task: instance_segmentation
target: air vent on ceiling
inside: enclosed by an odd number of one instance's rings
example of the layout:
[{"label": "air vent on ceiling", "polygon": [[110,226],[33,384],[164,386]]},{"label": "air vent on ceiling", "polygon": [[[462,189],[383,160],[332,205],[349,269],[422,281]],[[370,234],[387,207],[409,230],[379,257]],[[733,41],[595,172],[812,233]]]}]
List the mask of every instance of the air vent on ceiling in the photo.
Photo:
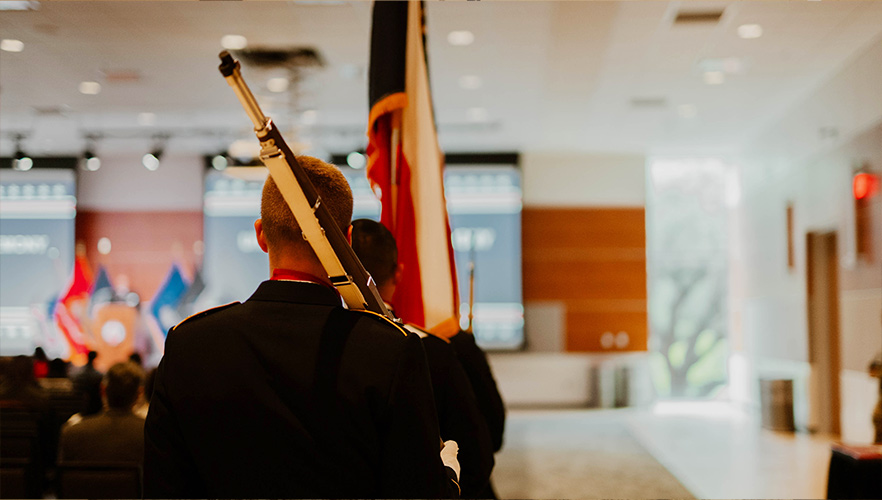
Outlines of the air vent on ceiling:
[{"label": "air vent on ceiling", "polygon": [[676,17],[674,20],[674,24],[699,24],[718,23],[723,14],[723,10],[716,10],[714,11],[702,11],[682,12],[678,12]]},{"label": "air vent on ceiling", "polygon": [[665,98],[661,97],[637,97],[631,99],[630,102],[631,107],[637,109],[662,109],[668,106]]},{"label": "air vent on ceiling", "polygon": [[101,71],[106,83],[134,83],[141,80],[141,75],[139,71],[132,69],[106,69]]},{"label": "air vent on ceiling", "polygon": [[258,48],[250,49],[246,49],[237,53],[243,62],[252,66],[269,68],[276,67],[320,67],[324,65],[323,60],[315,48],[301,48],[274,49]]},{"label": "air vent on ceiling", "polygon": [[62,116],[66,114],[70,109],[70,107],[65,105],[51,106],[33,106],[33,110],[40,116]]}]

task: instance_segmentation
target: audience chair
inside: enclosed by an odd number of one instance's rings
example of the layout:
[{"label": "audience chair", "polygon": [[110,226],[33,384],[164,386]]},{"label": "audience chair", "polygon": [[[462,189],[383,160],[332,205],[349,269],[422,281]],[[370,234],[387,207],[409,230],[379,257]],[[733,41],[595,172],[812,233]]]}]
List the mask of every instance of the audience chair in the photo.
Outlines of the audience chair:
[{"label": "audience chair", "polygon": [[57,499],[74,498],[107,499],[112,498],[142,498],[142,470],[140,465],[135,463],[64,462],[58,464],[56,475],[57,481]]}]

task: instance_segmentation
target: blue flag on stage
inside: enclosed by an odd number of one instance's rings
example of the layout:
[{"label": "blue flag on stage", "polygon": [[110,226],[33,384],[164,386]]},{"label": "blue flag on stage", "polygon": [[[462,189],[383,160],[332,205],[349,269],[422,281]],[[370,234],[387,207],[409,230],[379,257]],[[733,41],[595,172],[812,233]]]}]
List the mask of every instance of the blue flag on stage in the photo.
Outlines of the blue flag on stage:
[{"label": "blue flag on stage", "polygon": [[93,315],[95,307],[99,305],[108,303],[112,301],[114,297],[114,290],[107,271],[104,266],[100,266],[96,277],[89,292],[89,300],[87,308],[88,315],[91,317]]},{"label": "blue flag on stage", "polygon": [[177,264],[173,264],[172,267],[163,283],[159,288],[151,302],[149,309],[151,314],[155,319],[163,335],[172,327],[182,319],[178,313],[177,308],[183,296],[189,287],[189,285],[185,280]]}]

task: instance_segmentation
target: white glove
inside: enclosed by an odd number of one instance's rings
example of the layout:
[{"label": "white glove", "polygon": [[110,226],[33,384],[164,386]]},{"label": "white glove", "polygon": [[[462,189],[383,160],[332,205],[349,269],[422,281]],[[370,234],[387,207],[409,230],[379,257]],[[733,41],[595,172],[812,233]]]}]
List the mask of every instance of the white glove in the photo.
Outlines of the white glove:
[{"label": "white glove", "polygon": [[452,440],[444,441],[444,446],[441,450],[440,455],[444,465],[453,469],[456,475],[456,480],[459,481],[460,473],[460,465],[457,459],[458,449],[458,444]]}]

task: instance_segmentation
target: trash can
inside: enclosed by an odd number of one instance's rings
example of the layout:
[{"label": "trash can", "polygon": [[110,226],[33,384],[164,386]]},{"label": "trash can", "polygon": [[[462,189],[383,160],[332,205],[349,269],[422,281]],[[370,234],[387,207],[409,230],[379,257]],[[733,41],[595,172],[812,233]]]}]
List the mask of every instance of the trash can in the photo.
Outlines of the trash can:
[{"label": "trash can", "polygon": [[795,430],[793,407],[793,381],[786,379],[760,379],[762,422],[762,427],[770,430],[791,432]]},{"label": "trash can", "polygon": [[615,372],[615,391],[614,406],[617,408],[626,407],[630,405],[630,368],[625,365],[616,367]]}]

